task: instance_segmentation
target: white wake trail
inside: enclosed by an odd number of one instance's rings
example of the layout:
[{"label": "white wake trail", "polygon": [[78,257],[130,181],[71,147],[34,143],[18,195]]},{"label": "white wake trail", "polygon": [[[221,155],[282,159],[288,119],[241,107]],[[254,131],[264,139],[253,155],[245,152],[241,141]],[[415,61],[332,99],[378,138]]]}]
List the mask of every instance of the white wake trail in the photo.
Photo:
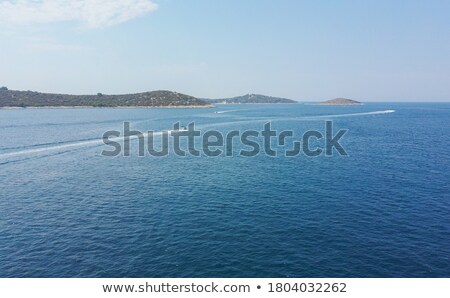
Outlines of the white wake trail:
[{"label": "white wake trail", "polygon": [[[197,128],[204,128],[218,126],[223,126],[235,124],[253,123],[257,122],[274,121],[281,121],[285,120],[289,121],[308,120],[327,119],[331,118],[348,117],[356,116],[375,115],[387,114],[397,112],[394,110],[385,110],[381,111],[365,112],[359,113],[343,114],[327,115],[311,116],[288,118],[257,119],[252,119],[239,121],[216,123],[212,123],[204,125],[198,125]],[[104,144],[104,139],[96,139],[94,140],[84,141],[52,146],[11,152],[0,154],[0,159],[8,159],[13,157],[17,157],[47,152],[63,150],[73,148],[78,148],[92,146],[99,146]],[[125,138],[121,137],[109,138],[108,141],[123,142]],[[154,132],[153,136],[174,132],[171,130],[165,130],[167,131]],[[130,136],[130,141],[139,138],[134,136]],[[144,137],[148,137],[148,133],[143,133]],[[231,111],[222,111],[225,112],[233,112]]]},{"label": "white wake trail", "polygon": [[0,159],[19,156],[32,154],[44,152],[57,150],[70,148],[87,146],[92,145],[99,144],[103,142],[103,140],[99,139],[101,140],[95,140],[80,142],[73,143],[55,146],[41,148],[31,149],[0,154]]},{"label": "white wake trail", "polygon": [[233,110],[219,111],[213,112],[216,114],[221,114],[228,113],[232,112],[245,111],[244,109],[242,110]]},{"label": "white wake trail", "polygon": [[387,114],[397,112],[394,110],[385,110],[381,111],[365,112],[358,113],[340,114],[322,115],[314,116],[298,117],[295,119],[313,119],[330,118],[349,117],[356,116],[375,115]]},{"label": "white wake trail", "polygon": [[[126,139],[122,136],[123,137],[117,137],[106,139],[98,139],[86,141],[77,142],[66,144],[54,146],[24,150],[0,154],[0,160],[9,158],[13,157],[17,157],[46,152],[56,151],[73,148],[93,146],[99,146],[105,144],[104,142],[108,140],[109,141],[122,142]],[[154,132],[153,134],[154,136],[163,134],[165,132]],[[134,140],[139,138],[136,136],[130,136],[130,140]],[[148,137],[148,133],[144,133],[144,137]]]}]

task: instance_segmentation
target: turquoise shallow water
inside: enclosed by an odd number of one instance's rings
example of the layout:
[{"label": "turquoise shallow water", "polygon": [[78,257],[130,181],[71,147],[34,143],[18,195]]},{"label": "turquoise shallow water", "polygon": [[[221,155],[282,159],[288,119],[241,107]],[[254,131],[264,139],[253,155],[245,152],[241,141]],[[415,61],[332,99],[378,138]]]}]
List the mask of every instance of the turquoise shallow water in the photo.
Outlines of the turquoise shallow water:
[{"label": "turquoise shallow water", "polygon": [[[0,277],[450,277],[450,176],[449,145],[450,104],[391,103],[344,107],[304,105],[222,105],[215,109],[82,109],[60,110],[0,110]],[[105,157],[100,154],[106,146],[99,145],[98,140],[106,130],[121,130],[123,121],[130,121],[133,129],[158,131],[168,129],[178,120],[185,125],[193,120],[203,130],[216,129],[222,131],[254,129],[261,130],[265,121],[272,120],[272,126],[279,131],[289,129],[298,135],[310,129],[323,131],[326,119],[333,120],[335,129],[349,129],[342,142],[349,156],[292,157],[259,155],[255,157],[179,157],[172,154],[167,157],[137,157],[135,150],[130,157]],[[370,113],[395,109],[395,113]]]}]

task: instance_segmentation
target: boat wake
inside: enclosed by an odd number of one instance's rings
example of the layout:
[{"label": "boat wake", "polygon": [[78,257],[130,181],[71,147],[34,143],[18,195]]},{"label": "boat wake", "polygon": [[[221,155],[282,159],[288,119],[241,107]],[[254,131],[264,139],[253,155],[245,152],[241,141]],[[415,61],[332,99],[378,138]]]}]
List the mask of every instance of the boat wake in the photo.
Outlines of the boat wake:
[{"label": "boat wake", "polygon": [[[87,147],[92,147],[104,145],[107,140],[102,138],[98,139],[93,139],[86,141],[73,141],[73,142],[61,145],[50,146],[46,147],[16,151],[0,154],[0,160],[5,159],[24,156],[33,155],[41,153],[45,153],[53,151],[64,151],[69,149],[73,149]],[[119,143],[124,141],[125,137],[116,137],[107,139],[110,141],[119,142]],[[160,135],[164,133],[163,131],[159,132],[154,132],[153,135],[155,136]],[[136,136],[130,136],[130,140],[135,140],[139,138]],[[148,133],[144,133],[144,137],[148,137]],[[170,130],[166,132],[171,132]]]},{"label": "boat wake", "polygon": [[217,114],[221,114],[234,112],[243,111],[245,110],[227,110],[225,111],[217,111],[213,113]]},{"label": "boat wake", "polygon": [[[61,154],[61,151],[74,150],[72,149],[94,147],[104,145],[104,138],[100,138],[96,139],[74,141],[69,143],[65,143],[52,146],[48,146],[40,148],[36,148],[16,151],[0,154],[0,161],[5,160],[10,164],[11,159],[36,155],[47,153],[55,152],[55,154],[46,155],[51,156],[57,154]],[[197,125],[196,128],[207,128],[239,124],[260,122],[279,121],[302,121],[338,118],[343,117],[350,117],[372,115],[379,115],[397,112],[394,110],[384,110],[382,111],[365,112],[346,114],[323,115],[299,117],[283,118],[270,118],[260,119],[262,118],[254,119],[242,120],[227,122],[212,123],[203,125]],[[123,142],[125,138],[121,137],[109,138],[108,141]],[[154,136],[166,133],[177,132],[172,130],[153,132]],[[130,136],[130,141],[138,138],[135,136]],[[148,137],[148,133],[144,133],[144,137]],[[0,162],[0,165],[7,163],[5,162]],[[232,112],[230,111],[222,111],[225,112]]]},{"label": "boat wake", "polygon": [[295,119],[315,119],[330,118],[349,117],[356,116],[375,115],[379,115],[393,113],[397,111],[393,110],[381,110],[383,111],[364,112],[358,113],[340,114],[322,115],[314,116],[298,117]]}]

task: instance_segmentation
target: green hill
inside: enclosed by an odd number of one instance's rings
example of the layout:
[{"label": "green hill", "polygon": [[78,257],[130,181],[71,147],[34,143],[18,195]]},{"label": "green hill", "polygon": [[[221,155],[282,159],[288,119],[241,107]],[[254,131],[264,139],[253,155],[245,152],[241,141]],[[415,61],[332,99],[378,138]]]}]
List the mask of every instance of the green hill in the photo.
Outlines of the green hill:
[{"label": "green hill", "polygon": [[297,101],[285,98],[267,96],[263,95],[255,94],[249,94],[245,95],[231,98],[215,99],[204,99],[207,101],[211,103],[215,103],[238,104],[242,104],[247,103],[251,104],[256,103],[282,103],[284,104],[297,103]]},{"label": "green hill", "polygon": [[343,98],[335,98],[337,99],[328,100],[324,102],[323,102],[320,104],[327,105],[359,105],[362,103],[354,100]]},{"label": "green hill", "polygon": [[203,100],[187,95],[170,91],[153,91],[133,94],[113,95],[108,95],[99,93],[96,95],[73,95],[63,94],[43,93],[31,91],[22,91],[8,90],[5,86],[0,89],[0,107],[79,107],[83,106],[92,107],[211,107],[211,104]]}]

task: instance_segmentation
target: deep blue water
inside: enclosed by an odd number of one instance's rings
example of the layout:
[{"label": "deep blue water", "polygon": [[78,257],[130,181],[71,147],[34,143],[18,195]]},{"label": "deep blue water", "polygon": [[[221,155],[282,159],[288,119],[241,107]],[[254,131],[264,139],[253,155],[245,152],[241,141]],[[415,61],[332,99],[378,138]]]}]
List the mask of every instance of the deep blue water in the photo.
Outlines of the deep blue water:
[{"label": "deep blue water", "polygon": [[[450,277],[450,132],[450,104],[389,103],[347,107],[302,105],[223,105],[215,109],[78,109],[56,110],[0,110],[0,277]],[[224,132],[232,130],[261,129],[266,120],[273,120],[272,125],[278,130],[292,129],[298,135],[312,128],[323,132],[326,119],[333,119],[335,129],[349,129],[342,142],[349,156],[292,157],[259,155],[255,157],[179,157],[172,154],[167,157],[138,157],[135,151],[130,157],[104,157],[99,153],[109,147],[95,143],[105,131],[122,127],[123,121],[130,121],[133,128],[145,131],[171,129],[174,122],[185,124],[193,121],[204,130],[217,129]],[[395,113],[363,114],[394,109]]]}]

